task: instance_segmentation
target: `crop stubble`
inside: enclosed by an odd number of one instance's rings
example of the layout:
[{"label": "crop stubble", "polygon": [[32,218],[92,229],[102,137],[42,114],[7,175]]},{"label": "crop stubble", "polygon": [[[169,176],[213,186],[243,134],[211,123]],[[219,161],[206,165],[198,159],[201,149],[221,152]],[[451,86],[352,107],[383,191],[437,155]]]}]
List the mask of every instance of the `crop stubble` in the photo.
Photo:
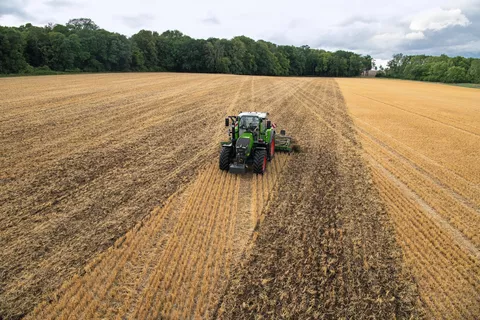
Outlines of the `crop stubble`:
[{"label": "crop stubble", "polygon": [[480,160],[480,111],[479,106],[480,92],[459,87],[403,81],[376,81],[339,79],[339,83],[353,118],[376,184],[394,222],[397,238],[403,249],[405,259],[418,284],[420,296],[428,318],[457,318],[472,319],[480,317]]},{"label": "crop stubble", "polygon": [[[0,314],[9,319],[29,313],[40,300],[30,318],[172,317],[247,316],[256,310],[266,315],[273,310],[278,315],[348,316],[352,314],[402,316],[415,315],[415,287],[401,271],[401,260],[383,207],[359,156],[359,148],[338,87],[332,79],[312,79],[173,74],[116,74],[2,79],[1,158],[1,270]],[[294,135],[300,143],[303,152],[290,158],[279,154],[264,176],[238,177],[219,172],[210,159],[218,157],[218,142],[226,137],[222,118],[246,110],[267,110],[278,125]],[[284,307],[281,311],[270,303],[277,293]],[[223,292],[232,278],[231,286],[224,297]],[[253,292],[253,296],[244,293],[246,287]]]},{"label": "crop stubble", "polygon": [[339,89],[334,80],[304,80],[294,85],[294,92],[279,108],[287,109],[293,136],[297,137],[302,152],[296,155],[286,166],[285,173],[279,181],[279,188],[259,229],[259,235],[251,252],[233,276],[231,285],[223,298],[218,314],[222,318],[283,318],[290,319],[333,318],[402,318],[417,317],[422,315],[417,308],[416,287],[402,270],[401,254],[393,238],[393,229],[370,176],[361,158],[361,149],[356,140],[354,129]]},{"label": "crop stubble", "polygon": [[[50,292],[73,274],[81,271],[87,260],[106,249],[157,205],[165,200],[181,186],[192,180],[199,168],[207,164],[210,158],[217,156],[218,142],[225,134],[221,120],[226,113],[238,113],[237,108],[250,104],[250,79],[224,76],[155,74],[130,74],[126,75],[103,75],[1,79],[2,116],[1,121],[1,193],[0,314],[9,317],[18,317],[32,309],[44,293]],[[276,87],[260,85],[260,95]],[[258,82],[268,84],[270,80],[265,79]]]},{"label": "crop stubble", "polygon": [[[31,316],[35,318],[49,319],[56,318],[184,318],[192,316],[208,317],[226,283],[231,265],[237,261],[244,247],[234,240],[248,238],[256,223],[251,218],[250,208],[241,208],[241,201],[253,197],[261,207],[263,200],[268,198],[278,176],[288,157],[280,154],[271,164],[270,170],[261,178],[263,185],[258,186],[258,181],[250,176],[243,177],[232,175],[219,171],[216,164],[210,164],[207,169],[200,174],[193,184],[171,197],[162,208],[158,208],[143,222],[123,237],[109,250],[88,266],[86,275],[75,277],[67,283],[56,293],[57,299],[39,306]],[[251,193],[255,186],[258,190],[256,194]]]}]

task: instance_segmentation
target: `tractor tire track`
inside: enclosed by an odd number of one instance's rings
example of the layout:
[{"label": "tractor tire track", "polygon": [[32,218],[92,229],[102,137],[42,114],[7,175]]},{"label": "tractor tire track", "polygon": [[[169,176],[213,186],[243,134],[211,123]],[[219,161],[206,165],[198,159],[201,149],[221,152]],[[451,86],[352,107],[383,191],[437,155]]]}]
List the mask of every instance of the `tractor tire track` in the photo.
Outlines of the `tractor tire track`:
[{"label": "tractor tire track", "polygon": [[[88,318],[116,317],[155,318],[161,317],[172,318],[210,317],[217,298],[224,290],[228,281],[229,272],[244,249],[232,240],[251,235],[254,228],[249,219],[238,220],[234,218],[238,215],[251,216],[251,198],[255,198],[259,208],[264,208],[290,156],[278,153],[263,176],[238,176],[219,171],[216,164],[210,164],[191,186],[171,197],[163,207],[155,210],[147,220],[126,235],[120,246],[115,246],[99,257],[90,271],[65,284],[52,301],[39,305],[29,317],[47,319],[67,317],[71,319]],[[240,192],[247,190],[253,191],[256,184],[263,184],[254,195],[250,192]],[[110,308],[113,301],[123,304],[115,311]],[[144,270],[137,276],[132,278],[134,270]],[[149,253],[146,260],[139,257],[145,252]]]},{"label": "tractor tire track", "polygon": [[402,269],[401,254],[395,240],[391,224],[361,156],[360,148],[351,126],[346,126],[334,115],[338,109],[346,109],[338,87],[333,80],[307,80],[312,87],[307,90],[298,88],[285,104],[289,117],[296,126],[292,130],[292,135],[297,138],[302,152],[292,158],[287,167],[288,175],[284,175],[280,181],[278,191],[259,227],[259,233],[252,246],[251,252],[235,272],[230,286],[220,305],[216,316],[227,319],[240,319],[261,317],[306,319],[317,318],[399,318],[419,317],[415,286]]}]

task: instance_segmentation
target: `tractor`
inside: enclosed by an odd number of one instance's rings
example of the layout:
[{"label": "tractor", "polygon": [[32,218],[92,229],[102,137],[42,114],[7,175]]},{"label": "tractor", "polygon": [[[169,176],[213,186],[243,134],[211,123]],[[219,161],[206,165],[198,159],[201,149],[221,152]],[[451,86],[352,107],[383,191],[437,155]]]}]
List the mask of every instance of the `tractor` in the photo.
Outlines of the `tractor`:
[{"label": "tractor", "polygon": [[242,112],[237,116],[230,116],[225,119],[225,126],[230,128],[229,133],[230,141],[226,142],[222,142],[222,146],[219,161],[219,166],[221,170],[229,171],[231,173],[247,173],[247,167],[252,167],[254,173],[258,174],[262,174],[266,171],[267,162],[272,160],[276,151],[282,151],[291,152],[291,138],[286,136],[283,129],[277,138],[275,130],[275,126],[271,121],[267,119],[268,113],[262,112]]}]

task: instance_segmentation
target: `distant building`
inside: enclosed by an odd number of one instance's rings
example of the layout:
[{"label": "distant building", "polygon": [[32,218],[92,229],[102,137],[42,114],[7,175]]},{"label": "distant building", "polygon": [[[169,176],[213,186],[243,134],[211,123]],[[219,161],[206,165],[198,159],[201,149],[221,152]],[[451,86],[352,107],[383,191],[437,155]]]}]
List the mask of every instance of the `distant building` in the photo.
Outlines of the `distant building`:
[{"label": "distant building", "polygon": [[376,70],[370,70],[368,71],[363,71],[361,75],[363,77],[375,77],[378,71]]}]

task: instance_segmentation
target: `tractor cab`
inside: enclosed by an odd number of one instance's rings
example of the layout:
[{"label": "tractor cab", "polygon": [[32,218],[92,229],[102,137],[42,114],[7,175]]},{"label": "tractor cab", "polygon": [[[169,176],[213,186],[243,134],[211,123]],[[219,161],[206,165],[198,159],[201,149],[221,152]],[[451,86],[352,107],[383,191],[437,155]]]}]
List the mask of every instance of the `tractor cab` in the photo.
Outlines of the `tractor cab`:
[{"label": "tractor cab", "polygon": [[246,133],[252,133],[254,140],[258,140],[260,134],[264,134],[266,126],[263,122],[266,118],[266,113],[247,113],[241,113],[238,117],[238,132],[240,137]]},{"label": "tractor cab", "polygon": [[259,117],[250,115],[246,115],[242,117],[241,117],[238,125],[240,130],[244,132],[254,132],[258,130],[259,128],[260,121]]}]

